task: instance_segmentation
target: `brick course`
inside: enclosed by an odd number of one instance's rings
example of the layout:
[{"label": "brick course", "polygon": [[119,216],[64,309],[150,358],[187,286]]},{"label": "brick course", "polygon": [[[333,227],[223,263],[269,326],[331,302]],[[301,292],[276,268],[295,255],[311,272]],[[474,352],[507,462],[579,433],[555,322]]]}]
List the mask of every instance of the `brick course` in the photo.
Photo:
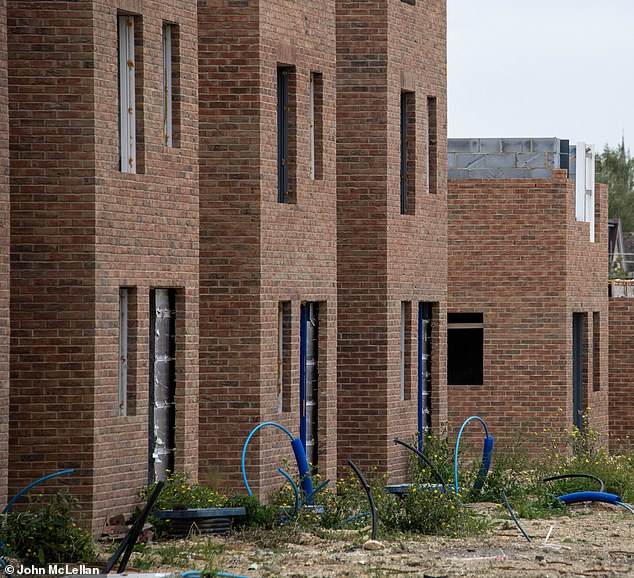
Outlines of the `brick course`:
[{"label": "brick course", "polygon": [[[585,334],[584,405],[590,407],[591,425],[605,432],[607,428],[607,266],[606,256],[607,190],[599,184],[596,189],[596,243],[589,242],[589,224],[575,221],[574,207],[575,197],[574,181],[567,179],[565,170],[553,170],[550,179],[449,179],[449,312],[478,312],[484,314],[484,385],[449,386],[450,421],[457,426],[469,415],[478,414],[486,420],[499,445],[508,447],[521,441],[533,450],[540,448],[545,429],[572,428],[572,313],[587,313]],[[599,364],[595,386],[593,382],[593,312],[600,313]],[[524,434],[528,429],[532,433],[529,439]]]},{"label": "brick course", "polygon": [[[77,467],[71,486],[81,499],[86,522],[96,530],[108,515],[131,510],[140,488],[147,483],[148,443],[148,370],[149,290],[154,287],[177,288],[177,468],[196,473],[197,405],[197,346],[198,253],[196,13],[190,2],[123,0],[104,2],[10,2],[8,19],[11,138],[12,296],[10,482],[12,491],[39,475],[67,467]],[[139,145],[144,160],[137,175],[119,172],[118,117],[117,16],[120,10],[140,15],[142,23],[142,46],[136,84],[144,99],[138,122],[143,127]],[[161,37],[163,21],[180,26],[179,64],[181,111],[179,148],[165,147],[162,134],[162,58]],[[136,395],[128,416],[117,417],[118,299],[120,286],[134,287],[137,326],[132,331],[138,340],[133,364],[137,380],[129,385]]]},{"label": "brick course", "polygon": [[[236,2],[225,0],[199,2],[201,277],[201,323],[200,354],[201,395],[199,452],[201,478],[214,477],[220,471],[225,485],[241,488],[240,451],[250,429],[261,421],[276,420],[299,435],[299,345],[300,303],[310,301],[319,302],[319,470],[323,476],[334,477],[336,454],[336,327],[335,64],[335,13],[333,0],[299,3],[288,0]],[[277,203],[277,65],[292,66],[291,97],[294,114],[291,173],[293,203]],[[249,447],[249,484],[261,495],[280,483],[278,468],[283,456],[291,457],[290,444],[278,431],[263,431]],[[310,179],[309,116],[309,87],[311,71],[323,74],[323,174],[320,180]],[[277,410],[277,328],[278,302],[291,301],[291,387],[280,415]]]},{"label": "brick course", "polygon": [[[395,0],[365,3],[337,1],[337,82],[338,292],[338,419],[339,471],[343,475],[350,457],[364,469],[375,467],[397,479],[403,479],[406,468],[405,452],[391,444],[394,437],[412,437],[417,431],[416,375],[417,311],[418,302],[436,303],[432,358],[433,417],[436,427],[446,419],[445,336],[446,280],[446,6],[440,0],[412,5]],[[402,91],[415,92],[414,157],[416,161],[414,214],[400,215],[400,100]],[[425,187],[427,97],[437,98],[437,193],[428,193]],[[411,398],[400,401],[400,318],[402,301],[412,302],[409,377]]]}]

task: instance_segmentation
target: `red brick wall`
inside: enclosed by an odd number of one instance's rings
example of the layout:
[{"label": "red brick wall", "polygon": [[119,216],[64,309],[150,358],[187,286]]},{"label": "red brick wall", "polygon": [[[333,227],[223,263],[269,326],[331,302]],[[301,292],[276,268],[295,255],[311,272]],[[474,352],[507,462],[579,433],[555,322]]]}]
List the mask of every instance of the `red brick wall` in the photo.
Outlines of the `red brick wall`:
[{"label": "red brick wall", "polygon": [[610,448],[615,450],[632,449],[632,434],[634,423],[634,401],[632,397],[632,377],[634,369],[634,359],[632,352],[634,345],[634,299],[627,297],[609,299],[609,416]]},{"label": "red brick wall", "polygon": [[[95,3],[93,18],[95,41],[95,85],[99,94],[95,114],[95,130],[99,153],[96,162],[96,237],[95,282],[96,286],[95,403],[94,427],[95,447],[94,518],[101,522],[109,515],[130,509],[136,502],[139,489],[148,481],[149,333],[150,290],[154,288],[176,288],[176,428],[175,469],[197,479],[198,404],[198,180],[197,67],[197,17],[195,4],[181,0],[162,1],[110,0]],[[122,10],[140,16],[143,24],[143,58],[141,74],[143,78],[143,144],[143,173],[129,174],[120,172],[118,148],[117,13]],[[128,383],[130,403],[128,415],[117,417],[118,325],[119,290],[121,286],[135,288],[137,318],[134,363],[136,377]],[[178,51],[171,55],[178,63],[180,120],[175,119],[179,136],[176,146],[168,147],[163,142],[162,100],[163,94],[162,27],[165,22],[178,26]]]},{"label": "red brick wall", "polygon": [[6,487],[8,464],[9,411],[9,252],[10,236],[9,179],[9,146],[7,60],[6,7],[6,0],[0,0],[0,36],[0,409],[0,457],[0,503],[6,503],[7,494]]},{"label": "red brick wall", "polygon": [[95,169],[94,90],[91,72],[94,66],[92,8],[90,3],[48,2],[35,11],[31,2],[9,2],[8,19],[11,176],[11,383],[9,486],[10,494],[43,474],[70,467],[79,469],[72,479],[73,491],[81,497],[88,519],[91,515],[92,475],[94,460],[93,420],[94,416],[95,288],[95,200],[94,181]]},{"label": "red brick wall", "polygon": [[[336,449],[336,281],[335,252],[335,79],[334,4],[331,0],[302,4],[288,1],[252,2],[235,6],[233,2],[218,0],[199,3],[201,182],[201,371],[200,474],[202,478],[220,473],[228,486],[241,487],[240,451],[250,429],[262,420],[280,421],[297,436],[299,432],[299,316],[301,301],[320,302],[319,465],[323,476],[334,476]],[[293,66],[296,127],[294,204],[277,203],[277,135],[276,88],[278,64]],[[249,447],[249,483],[263,495],[281,479],[277,470],[283,456],[291,456],[289,443],[279,432],[264,430]],[[291,301],[292,318],[290,411],[277,413],[277,314],[279,301]],[[311,180],[309,166],[309,87],[311,71],[323,74],[324,106],[323,179]]]},{"label": "red brick wall", "polygon": [[[30,2],[12,2],[9,11],[12,178],[12,300],[11,483],[13,489],[42,474],[64,467],[76,467],[71,488],[82,498],[85,518],[96,531],[108,515],[131,510],[141,487],[147,483],[149,290],[154,287],[177,287],[177,468],[196,472],[197,404],[197,235],[196,12],[187,2],[118,1],[86,3],[52,2],[34,12]],[[119,173],[118,127],[117,10],[139,14],[143,23],[143,63],[136,75],[143,78],[143,109],[138,111],[145,129],[139,147],[144,150],[143,174]],[[162,74],[161,35],[164,20],[180,25],[181,125],[180,148],[169,149],[162,144]],[[127,417],[117,417],[118,302],[119,286],[136,287],[136,381],[129,386],[138,393]]]},{"label": "red brick wall", "polygon": [[[338,91],[337,96],[338,237],[339,337],[338,364],[339,398],[339,470],[347,470],[346,461],[351,457],[365,469],[375,466],[397,479],[405,475],[405,453],[392,446],[393,437],[412,437],[417,429],[416,373],[418,301],[438,303],[433,356],[434,421],[437,425],[446,419],[445,336],[444,326],[446,297],[446,69],[446,18],[444,2],[426,2],[412,6],[399,0],[388,0],[359,11],[357,2],[337,2]],[[415,214],[400,215],[400,91],[415,91]],[[439,187],[436,193],[427,193],[425,172],[427,97],[437,97]],[[400,401],[400,315],[402,301],[411,302],[411,399]]]},{"label": "red brick wall", "polygon": [[[457,427],[468,415],[477,414],[486,420],[499,445],[511,445],[520,441],[533,448],[538,448],[545,429],[572,428],[572,312],[589,313],[585,342],[586,356],[584,398],[591,409],[593,425],[604,427],[606,418],[607,362],[606,320],[607,316],[605,240],[606,191],[597,186],[598,228],[595,244],[589,242],[589,224],[574,221],[574,182],[566,180],[564,171],[555,171],[550,179],[449,180],[449,312],[482,312],[484,316],[484,386],[449,386],[449,410],[451,423]],[[599,312],[601,321],[599,392],[592,392],[592,312]]]}]

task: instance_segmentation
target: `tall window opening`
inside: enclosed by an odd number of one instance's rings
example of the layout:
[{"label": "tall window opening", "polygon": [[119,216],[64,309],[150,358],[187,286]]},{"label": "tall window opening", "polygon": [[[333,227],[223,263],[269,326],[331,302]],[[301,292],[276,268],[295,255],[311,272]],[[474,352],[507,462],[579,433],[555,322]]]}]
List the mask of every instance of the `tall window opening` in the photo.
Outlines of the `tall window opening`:
[{"label": "tall window opening", "polygon": [[165,23],[163,27],[162,47],[163,55],[163,143],[170,148],[179,146],[180,111],[179,36],[179,27],[174,24]]},{"label": "tall window opening", "polygon": [[323,179],[323,77],[321,73],[312,72],[310,76],[310,135],[311,167],[311,178],[315,180]]},{"label": "tall window opening", "polygon": [[415,210],[415,163],[416,159],[415,154],[415,92],[402,92],[400,103],[400,210],[401,214],[414,214]]},{"label": "tall window opening", "polygon": [[294,203],[296,199],[294,187],[295,173],[295,146],[294,90],[295,82],[294,68],[289,66],[278,66],[277,71],[277,133],[278,149],[277,153],[278,173],[278,203]]},{"label": "tall window opening", "polygon": [[291,396],[291,301],[287,301],[278,303],[278,338],[277,383],[278,413],[286,412],[290,410]]},{"label": "tall window opening", "polygon": [[437,101],[436,97],[427,97],[427,104],[426,147],[426,169],[427,189],[429,193],[437,193],[438,163],[438,143],[437,120]]},{"label": "tall window opening", "polygon": [[129,15],[119,15],[118,20],[118,62],[119,84],[119,138],[120,168],[121,172],[130,173],[142,172],[143,130],[142,97],[143,93],[142,62],[142,52],[141,48],[142,34],[141,17]]},{"label": "tall window opening", "polygon": [[400,352],[400,398],[402,401],[411,399],[411,302],[401,302],[400,315],[400,344],[399,348]]}]

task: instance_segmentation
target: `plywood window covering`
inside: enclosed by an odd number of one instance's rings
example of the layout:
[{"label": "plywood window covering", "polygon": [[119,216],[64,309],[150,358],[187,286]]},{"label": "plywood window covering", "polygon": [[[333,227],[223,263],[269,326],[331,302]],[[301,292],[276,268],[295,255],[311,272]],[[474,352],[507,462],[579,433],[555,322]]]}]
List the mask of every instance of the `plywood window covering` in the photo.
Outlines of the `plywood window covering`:
[{"label": "plywood window covering", "polygon": [[131,173],[136,173],[136,106],[135,83],[135,26],[134,17],[130,15],[120,15],[118,19],[118,58],[119,80],[119,125],[120,147],[120,172]]},{"label": "plywood window covering", "polygon": [[173,147],[173,110],[172,67],[172,32],[173,26],[166,23],[163,27],[162,49],[163,57],[163,136],[164,144],[169,147]]}]

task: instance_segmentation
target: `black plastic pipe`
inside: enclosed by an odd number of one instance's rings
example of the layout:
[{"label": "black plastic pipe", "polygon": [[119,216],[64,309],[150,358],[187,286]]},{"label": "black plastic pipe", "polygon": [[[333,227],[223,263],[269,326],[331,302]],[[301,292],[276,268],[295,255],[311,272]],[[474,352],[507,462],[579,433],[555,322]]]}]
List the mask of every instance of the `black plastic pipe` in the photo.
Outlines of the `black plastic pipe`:
[{"label": "black plastic pipe", "polygon": [[367,495],[371,510],[372,518],[372,530],[371,539],[376,541],[377,527],[377,516],[376,509],[371,489],[363,475],[354,463],[350,460],[348,460],[348,464],[353,470],[359,479]]}]

